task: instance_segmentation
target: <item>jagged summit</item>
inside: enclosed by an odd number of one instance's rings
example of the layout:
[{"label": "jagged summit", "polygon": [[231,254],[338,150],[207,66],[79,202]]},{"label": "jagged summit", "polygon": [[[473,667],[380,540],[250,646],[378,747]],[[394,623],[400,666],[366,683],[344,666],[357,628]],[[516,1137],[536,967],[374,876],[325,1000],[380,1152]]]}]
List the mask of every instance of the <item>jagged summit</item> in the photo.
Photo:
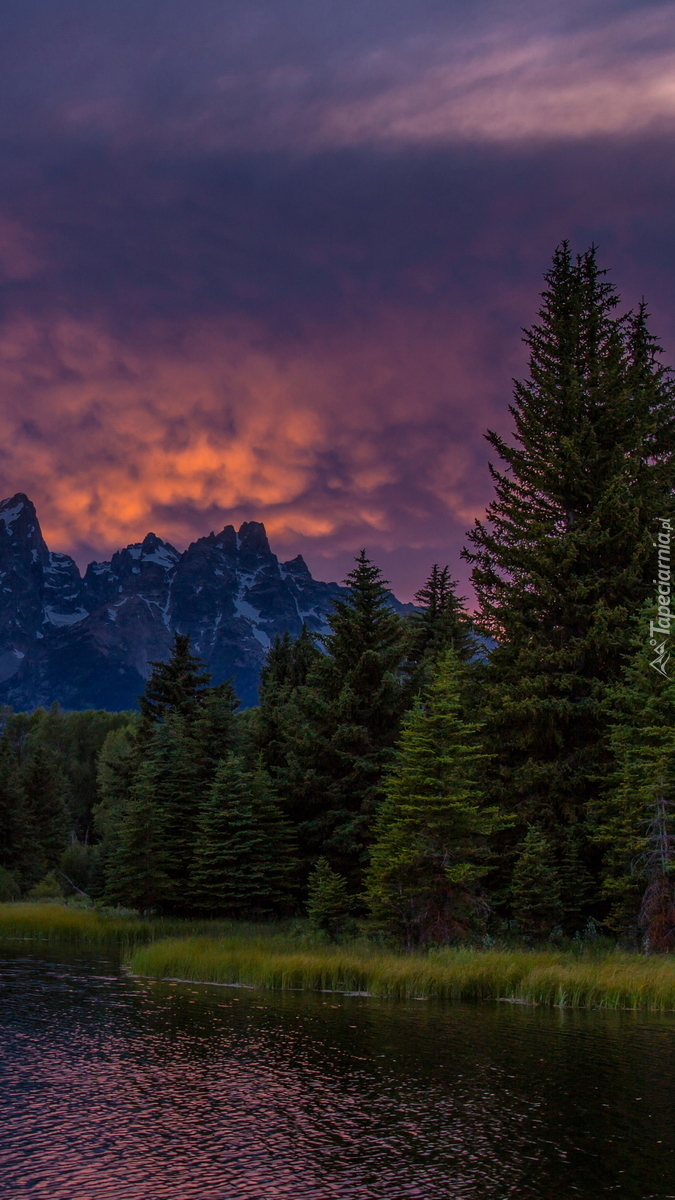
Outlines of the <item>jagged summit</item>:
[{"label": "jagged summit", "polygon": [[244,706],[256,702],[260,667],[273,637],[284,632],[299,633],[303,623],[323,633],[334,598],[343,591],[337,584],[314,581],[301,555],[281,564],[271,549],[263,523],[252,521],[199,538],[182,553],[153,533],[115,553],[109,561],[89,563],[83,577],[69,555],[50,551],[44,541],[34,505],[24,493],[0,502],[0,702],[27,709],[57,700],[67,708],[101,707],[114,710],[134,707],[150,671],[149,662],[167,657],[174,631],[189,634],[196,652],[207,662],[215,682],[231,677]]}]

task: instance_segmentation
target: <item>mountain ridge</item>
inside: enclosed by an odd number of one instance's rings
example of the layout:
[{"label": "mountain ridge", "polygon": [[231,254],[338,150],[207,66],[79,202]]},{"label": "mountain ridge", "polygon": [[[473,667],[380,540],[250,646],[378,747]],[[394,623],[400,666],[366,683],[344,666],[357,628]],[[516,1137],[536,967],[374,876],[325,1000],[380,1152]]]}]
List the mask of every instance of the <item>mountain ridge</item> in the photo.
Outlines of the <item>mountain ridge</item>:
[{"label": "mountain ridge", "polygon": [[[282,563],[271,549],[263,523],[245,521],[237,532],[232,524],[196,540],[182,552],[152,533],[114,553],[110,560],[89,563],[83,575],[70,555],[50,551],[43,537],[35,506],[23,492],[0,502],[0,702],[17,709],[30,709],[57,701],[66,709],[103,708],[113,711],[135,707],[154,660],[167,659],[174,633],[189,634],[194,651],[205,661],[215,683],[231,677],[243,707],[256,703],[259,674],[267,649],[277,633],[299,634],[304,621],[314,633],[325,633],[333,601],[347,590],[338,584],[315,581],[301,555]],[[414,606],[400,604],[392,594],[392,606],[403,613]]]}]

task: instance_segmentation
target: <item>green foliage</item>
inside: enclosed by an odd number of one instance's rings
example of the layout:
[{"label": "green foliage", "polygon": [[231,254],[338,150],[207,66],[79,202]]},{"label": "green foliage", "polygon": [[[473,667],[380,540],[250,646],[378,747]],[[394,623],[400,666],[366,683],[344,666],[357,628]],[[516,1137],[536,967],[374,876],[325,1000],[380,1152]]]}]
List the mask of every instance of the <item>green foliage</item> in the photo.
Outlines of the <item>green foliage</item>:
[{"label": "green foliage", "polygon": [[565,936],[576,936],[586,927],[593,911],[598,912],[598,885],[589,868],[588,861],[592,850],[587,841],[588,831],[575,825],[568,825],[559,831],[559,837],[554,853],[556,864],[561,909],[560,924]]},{"label": "green foliage", "polygon": [[[348,596],[338,599],[329,620],[331,631],[324,639],[325,654],[317,654],[305,642],[294,655],[295,663],[284,657],[288,649],[280,644],[263,685],[259,744],[287,814],[297,828],[305,871],[321,855],[349,880],[353,892],[358,889],[369,843],[374,814],[381,795],[381,779],[392,757],[403,714],[410,701],[410,687],[404,677],[405,625],[390,607],[390,595],[378,570],[362,552],[348,578]],[[264,750],[264,730],[269,728],[270,709],[275,716],[273,754]]]},{"label": "green foliage", "polygon": [[253,926],[224,921],[191,920],[178,918],[142,917],[123,909],[108,909],[84,904],[78,899],[54,904],[53,900],[44,901],[0,903],[0,937],[35,939],[95,946],[118,945],[134,945],[171,937],[190,937],[195,936],[253,938],[271,935],[278,928],[257,924]]},{"label": "green foliage", "polygon": [[107,841],[113,837],[115,829],[122,815],[129,797],[137,764],[137,760],[133,727],[128,725],[112,731],[107,735],[98,759],[97,779],[100,801],[94,812],[95,829],[102,840]]},{"label": "green foliage", "polygon": [[134,714],[90,710],[82,712],[65,712],[55,703],[49,710],[39,708],[29,715],[24,713],[10,714],[5,719],[4,736],[10,746],[17,765],[23,766],[39,747],[46,752],[61,776],[63,789],[63,798],[68,810],[70,827],[82,839],[90,838],[92,828],[92,810],[98,800],[96,777],[98,757],[109,732],[136,721]]},{"label": "green foliage", "polygon": [[231,754],[219,765],[210,791],[200,810],[190,877],[190,901],[193,909],[212,915],[260,917],[284,909],[288,904],[293,884],[294,862],[291,832],[282,816],[267,773],[260,765],[250,770],[239,756]]},{"label": "green foliage", "polygon": [[428,997],[440,1000],[483,1000],[510,998],[544,1006],[671,1011],[675,1005],[675,963],[670,956],[652,960],[642,955],[613,953],[566,953],[552,951],[449,949],[427,953],[388,954],[364,945],[293,947],[287,939],[268,937],[186,938],[161,941],[135,951],[129,965],[135,974],[153,977],[231,983],[264,988],[367,993],[379,997],[407,999]]},{"label": "green foliage", "polygon": [[459,937],[479,922],[483,906],[477,886],[486,869],[486,839],[502,822],[496,809],[485,805],[478,790],[478,775],[485,757],[480,744],[478,726],[464,718],[461,691],[461,665],[454,651],[447,651],[438,663],[431,684],[405,720],[399,749],[385,785],[385,798],[379,812],[366,880],[369,907],[374,923],[411,944]]},{"label": "green foliage", "polygon": [[50,899],[59,900],[63,899],[63,893],[59,877],[55,871],[51,871],[44,876],[39,882],[32,887],[28,893],[28,898],[36,900],[46,900]]},{"label": "green foliage", "polygon": [[58,865],[62,854],[67,844],[70,830],[70,820],[65,798],[65,783],[56,758],[42,743],[38,743],[31,755],[19,768],[19,781],[24,799],[24,808],[46,866],[52,869]]},{"label": "green foliage", "polygon": [[238,705],[238,700],[230,682],[226,681],[218,686],[209,688],[204,694],[196,716],[187,728],[192,741],[200,788],[208,789],[212,783],[218,763],[232,750],[236,738],[235,719],[235,711]]},{"label": "green foliage", "polygon": [[107,878],[110,872],[109,861],[119,843],[119,833],[128,805],[135,776],[139,766],[134,726],[127,725],[109,732],[98,758],[97,781],[100,800],[93,810],[94,830],[99,840],[91,867],[87,890],[92,897],[99,899],[104,895]]},{"label": "green foliage", "polygon": [[98,847],[72,840],[62,855],[59,866],[58,876],[64,895],[83,894],[90,894],[92,889],[92,880],[98,875]]},{"label": "green foliage", "polygon": [[[661,677],[650,665],[652,654],[644,630],[635,640],[635,653],[628,663],[621,681],[608,696],[609,733],[608,738],[613,768],[605,778],[591,807],[591,818],[595,840],[603,848],[602,889],[609,904],[608,927],[637,935],[643,898],[650,884],[657,884],[656,890],[669,904],[667,879],[658,884],[657,877],[675,874],[675,821],[672,814],[675,801],[675,683]],[[661,863],[659,854],[654,860],[651,829],[658,810],[663,807],[664,833],[671,842],[672,861]],[[651,613],[647,607],[643,624],[646,631]]]},{"label": "green foliage", "polygon": [[408,619],[408,659],[413,677],[421,686],[427,683],[434,664],[447,650],[452,650],[463,661],[468,660],[475,651],[476,645],[464,600],[459,598],[456,593],[457,583],[451,579],[448,565],[441,568],[434,564],[425,585],[415,593],[415,599],[419,607]]},{"label": "green foliage", "polygon": [[515,423],[514,445],[492,432],[487,438],[504,466],[491,470],[497,496],[469,537],[473,579],[480,604],[480,627],[498,641],[485,674],[484,717],[495,764],[494,795],[517,811],[521,825],[539,824],[556,847],[564,845],[563,828],[573,824],[581,838],[584,862],[590,863],[586,810],[607,767],[608,690],[618,682],[640,610],[653,585],[653,520],[671,513],[675,466],[675,396],[672,382],[657,358],[660,352],[648,329],[645,308],[621,318],[616,315],[617,298],[590,250],[574,262],[565,243],[555,254],[538,322],[525,338],[530,351],[529,379],[517,384],[511,412]]},{"label": "green foliage", "polygon": [[49,867],[57,866],[64,848],[73,835],[89,842],[92,836],[93,810],[97,805],[96,774],[97,759],[109,731],[130,720],[128,714],[113,714],[96,711],[65,713],[54,704],[49,711],[39,708],[33,714],[5,712],[0,747],[0,861],[17,874],[24,890],[37,882]]},{"label": "green foliage", "polygon": [[351,916],[354,906],[354,902],[347,892],[347,882],[344,877],[333,871],[325,858],[320,858],[309,877],[308,886],[307,912],[311,928],[316,932],[325,935],[332,941],[337,941],[344,932],[351,927]]},{"label": "green foliage", "polygon": [[155,784],[155,763],[150,759],[143,762],[134,781],[119,826],[116,841],[106,864],[106,886],[105,897],[108,902],[139,910],[143,913],[171,908],[175,898],[175,891],[170,874],[173,865],[167,849],[165,816],[158,805]]},{"label": "green foliage", "polygon": [[14,901],[19,899],[20,895],[20,887],[16,875],[8,870],[4,866],[0,866],[0,902]]},{"label": "green foliage", "polygon": [[200,799],[199,782],[199,765],[194,754],[194,745],[181,709],[169,712],[146,736],[140,750],[140,763],[135,762],[129,794],[119,815],[106,865],[106,896],[116,902],[146,910],[172,911],[184,907],[195,840]]},{"label": "green foliage", "polygon": [[290,796],[294,793],[295,782],[292,758],[292,747],[297,735],[299,712],[295,702],[299,690],[307,687],[309,675],[320,657],[315,638],[304,624],[298,639],[292,639],[288,633],[276,638],[271,646],[261,673],[259,708],[253,713],[248,736],[252,756],[261,755],[264,764],[284,792]]},{"label": "green foliage", "polygon": [[153,669],[139,702],[141,717],[139,736],[142,740],[151,733],[156,723],[161,722],[168,714],[176,712],[188,721],[196,716],[199,708],[204,702],[209,692],[210,677],[203,664],[190,650],[190,638],[185,635],[175,634],[171,657],[168,662],[154,662],[150,664]]},{"label": "green foliage", "polygon": [[96,814],[97,828],[103,839],[99,857],[105,879],[105,895],[119,903],[164,912],[184,911],[188,905],[188,891],[201,805],[213,782],[218,763],[229,752],[234,738],[234,710],[238,702],[229,683],[211,688],[201,663],[189,650],[189,639],[177,637],[169,664],[156,664],[140,703],[142,717],[137,736],[131,729],[120,730],[105,743],[99,765],[99,784],[102,798]]},{"label": "green foliage", "polygon": [[0,740],[0,864],[9,869],[25,872],[27,865],[26,859],[30,843],[27,839],[27,815],[24,810],[24,799],[19,780],[17,758],[6,730]]},{"label": "green foliage", "polygon": [[534,826],[529,829],[520,849],[514,868],[511,887],[512,895],[512,910],[519,932],[529,938],[543,938],[549,936],[562,919],[563,915],[560,893],[560,885],[554,857],[550,843],[541,830]]}]

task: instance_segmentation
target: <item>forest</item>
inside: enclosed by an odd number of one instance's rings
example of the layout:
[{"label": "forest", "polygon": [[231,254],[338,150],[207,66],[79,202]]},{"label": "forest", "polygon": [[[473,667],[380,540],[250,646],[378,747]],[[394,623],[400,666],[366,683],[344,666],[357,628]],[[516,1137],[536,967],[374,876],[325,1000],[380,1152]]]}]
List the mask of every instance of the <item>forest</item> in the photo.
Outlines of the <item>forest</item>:
[{"label": "forest", "polygon": [[513,388],[511,440],[489,431],[494,500],[467,535],[465,554],[478,603],[470,613],[447,566],[434,565],[408,617],[393,612],[383,574],[363,550],[346,581],[348,593],[335,603],[328,634],[277,638],[264,666],[258,707],[242,711],[230,684],[214,685],[184,636],[176,634],[171,661],[154,664],[137,712],[3,712],[0,742],[0,899],[84,894],[98,905],[150,914],[263,920],[304,916],[330,941],[360,933],[405,947],[482,944],[507,936],[530,944],[606,934],[652,952],[675,949],[675,846],[671,824],[675,782],[675,683],[668,675],[670,623],[670,538],[675,477],[675,388],[643,305],[625,314],[592,249],[577,258],[562,243],[547,274],[538,321],[525,335],[530,357],[527,377]]}]

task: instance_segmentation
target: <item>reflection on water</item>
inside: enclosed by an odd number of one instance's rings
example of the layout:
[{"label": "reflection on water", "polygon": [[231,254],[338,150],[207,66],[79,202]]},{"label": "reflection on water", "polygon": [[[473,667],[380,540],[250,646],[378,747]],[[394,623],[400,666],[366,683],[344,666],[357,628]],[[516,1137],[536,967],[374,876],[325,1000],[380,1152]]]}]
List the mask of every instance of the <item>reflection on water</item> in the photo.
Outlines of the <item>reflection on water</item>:
[{"label": "reflection on water", "polygon": [[0,999],[0,1196],[74,1200],[259,1200],[286,1197],[296,1200],[396,1200],[403,1197],[424,1200],[540,1200],[606,1196],[639,1199],[675,1197],[675,1102],[673,1095],[675,1016],[554,1012],[507,1004],[440,1006],[424,1002],[390,1003],[361,998],[152,983],[127,978],[110,959],[45,950],[18,957],[16,944],[4,947]]}]

